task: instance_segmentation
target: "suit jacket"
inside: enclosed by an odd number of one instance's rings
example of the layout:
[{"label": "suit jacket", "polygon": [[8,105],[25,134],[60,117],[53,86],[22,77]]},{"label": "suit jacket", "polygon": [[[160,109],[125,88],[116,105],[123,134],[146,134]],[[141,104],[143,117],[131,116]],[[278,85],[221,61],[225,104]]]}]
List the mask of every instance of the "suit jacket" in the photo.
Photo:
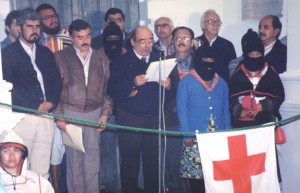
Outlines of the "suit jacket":
[{"label": "suit jacket", "polygon": [[274,67],[277,72],[278,73],[282,73],[286,71],[287,67],[287,46],[282,43],[281,42],[280,40],[276,40],[276,41],[272,49],[265,57],[266,61],[271,65]]},{"label": "suit jacket", "polygon": [[[136,86],[134,83],[134,78],[138,75],[145,74],[146,71],[150,63],[154,61],[157,61],[159,57],[156,52],[152,51],[148,63],[143,63],[136,55],[132,49],[125,54],[120,56],[117,60],[112,63],[112,69],[111,74],[108,85],[108,92],[113,99],[117,106],[137,114],[142,115],[144,114],[154,116],[158,115],[159,97],[159,91],[160,85],[156,82],[148,82],[140,86]],[[172,87],[172,85],[170,90],[166,89],[166,102],[171,97],[171,93],[174,94]],[[131,93],[136,90],[137,92],[134,96],[130,96]]]},{"label": "suit jacket", "polygon": [[51,51],[47,48],[41,45],[36,45],[36,57],[35,62],[40,71],[42,75],[44,84],[45,92],[45,97],[42,91],[41,86],[37,78],[37,74],[33,67],[30,57],[26,52],[22,46],[19,39],[9,46],[3,49],[2,48],[3,79],[13,84],[12,95],[12,104],[20,106],[34,109],[38,109],[39,105],[44,102],[44,96],[46,101],[53,103],[55,105],[57,105],[59,101],[61,90],[61,86],[62,86],[60,77],[55,61],[54,56]]}]

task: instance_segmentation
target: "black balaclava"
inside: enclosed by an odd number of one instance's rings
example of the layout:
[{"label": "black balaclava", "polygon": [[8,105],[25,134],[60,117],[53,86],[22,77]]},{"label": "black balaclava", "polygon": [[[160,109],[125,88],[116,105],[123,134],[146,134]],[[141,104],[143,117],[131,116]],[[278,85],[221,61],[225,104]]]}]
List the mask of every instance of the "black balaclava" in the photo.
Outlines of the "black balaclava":
[{"label": "black balaclava", "polygon": [[[196,50],[193,61],[194,68],[198,75],[205,81],[207,81],[212,80],[215,74],[216,62],[216,58],[214,52],[211,47],[207,46],[201,46]],[[213,58],[214,60],[214,62],[208,62],[201,60],[204,58]]]},{"label": "black balaclava", "polygon": [[[105,53],[110,60],[116,59],[117,57],[121,55],[122,51],[123,34],[119,26],[114,22],[110,22],[105,28],[103,32],[103,44]],[[120,39],[118,40],[112,40],[108,41],[107,38],[112,35],[116,35],[120,37]]]},{"label": "black balaclava", "polygon": [[[264,47],[261,40],[258,36],[258,34],[251,29],[248,29],[247,33],[243,36],[241,41],[242,45],[243,54],[244,58],[243,62],[247,70],[255,72],[263,68],[265,63],[264,54]],[[253,58],[248,56],[249,52],[250,53],[254,51],[257,51],[261,53],[263,55],[262,56],[257,58]]]}]

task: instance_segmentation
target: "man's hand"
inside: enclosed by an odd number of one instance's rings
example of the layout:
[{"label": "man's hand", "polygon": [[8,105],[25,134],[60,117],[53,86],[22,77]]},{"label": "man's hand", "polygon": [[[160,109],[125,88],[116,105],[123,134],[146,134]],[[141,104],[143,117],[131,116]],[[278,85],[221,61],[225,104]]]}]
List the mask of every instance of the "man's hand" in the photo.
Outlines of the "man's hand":
[{"label": "man's hand", "polygon": [[134,79],[134,83],[136,86],[140,86],[145,84],[148,80],[149,79],[144,77],[146,76],[143,74],[141,75],[137,75]]},{"label": "man's hand", "polygon": [[67,128],[66,125],[67,125],[65,120],[61,119],[58,119],[56,122],[57,127],[65,132],[67,132]]},{"label": "man's hand", "polygon": [[[102,123],[106,124],[108,121],[108,116],[101,116],[98,122],[101,123]],[[106,126],[99,126],[101,127],[97,128],[97,131],[102,131],[106,129]]]},{"label": "man's hand", "polygon": [[171,85],[171,83],[170,78],[166,78],[168,79],[162,80],[160,81],[160,85],[164,87],[166,89],[170,89]]},{"label": "man's hand", "polygon": [[41,103],[38,108],[39,111],[48,112],[49,112],[50,109],[52,109],[53,105],[51,102],[44,101],[46,102]]}]

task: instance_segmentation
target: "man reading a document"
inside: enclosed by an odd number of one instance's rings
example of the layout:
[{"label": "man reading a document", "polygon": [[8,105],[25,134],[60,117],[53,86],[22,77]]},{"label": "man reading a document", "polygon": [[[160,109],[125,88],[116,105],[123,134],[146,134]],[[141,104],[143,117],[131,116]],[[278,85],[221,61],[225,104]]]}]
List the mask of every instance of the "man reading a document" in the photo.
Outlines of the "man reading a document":
[{"label": "man reading a document", "polygon": [[[91,27],[85,20],[73,20],[69,27],[69,32],[73,46],[70,46],[61,51],[55,53],[55,58],[61,75],[63,86],[60,102],[56,111],[63,115],[79,119],[83,119],[89,121],[97,121],[101,123],[107,123],[109,117],[112,111],[112,101],[106,94],[107,83],[109,75],[109,62],[102,49],[98,51],[91,48]],[[82,129],[82,139],[85,153],[72,148],[66,145],[67,169],[67,180],[68,192],[76,193],[99,192],[98,181],[98,174],[100,166],[99,144],[100,136],[100,131],[105,130],[104,125],[97,128],[86,125],[79,125]],[[66,121],[58,119],[57,126],[66,132],[70,132]]]},{"label": "man reading a document", "polygon": [[[112,63],[112,69],[108,87],[108,92],[111,96],[117,105],[117,119],[119,124],[132,127],[158,129],[159,101],[159,89],[166,88],[166,99],[176,96],[172,88],[171,82],[169,78],[165,79],[160,82],[149,82],[145,75],[146,70],[151,62],[159,60],[157,52],[152,51],[154,41],[152,32],[146,26],[141,26],[134,29],[131,39],[132,49],[125,54],[120,56],[116,61]],[[158,192],[158,186],[159,182],[158,175],[158,134],[140,133],[123,130],[119,132],[119,145],[121,156],[121,184],[123,193],[132,193],[137,191],[140,157],[142,156],[145,192]]]}]

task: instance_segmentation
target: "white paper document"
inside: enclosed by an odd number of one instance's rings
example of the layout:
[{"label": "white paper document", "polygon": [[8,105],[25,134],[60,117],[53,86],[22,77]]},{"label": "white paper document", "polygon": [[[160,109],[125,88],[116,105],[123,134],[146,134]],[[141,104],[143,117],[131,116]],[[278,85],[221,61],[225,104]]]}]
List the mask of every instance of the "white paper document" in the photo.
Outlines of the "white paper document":
[{"label": "white paper document", "polygon": [[[171,59],[162,60],[161,63],[161,80],[165,80],[169,75],[175,66],[176,64],[176,58],[173,58]],[[151,63],[148,68],[146,72],[146,73],[145,77],[148,78],[148,82],[154,81],[159,82],[159,66],[160,61],[154,61],[156,62],[151,62]]]},{"label": "white paper document", "polygon": [[68,146],[75,149],[80,151],[84,153],[85,151],[83,144],[82,135],[82,128],[78,126],[70,124],[68,124],[67,127],[67,132],[62,132],[63,143]]}]

